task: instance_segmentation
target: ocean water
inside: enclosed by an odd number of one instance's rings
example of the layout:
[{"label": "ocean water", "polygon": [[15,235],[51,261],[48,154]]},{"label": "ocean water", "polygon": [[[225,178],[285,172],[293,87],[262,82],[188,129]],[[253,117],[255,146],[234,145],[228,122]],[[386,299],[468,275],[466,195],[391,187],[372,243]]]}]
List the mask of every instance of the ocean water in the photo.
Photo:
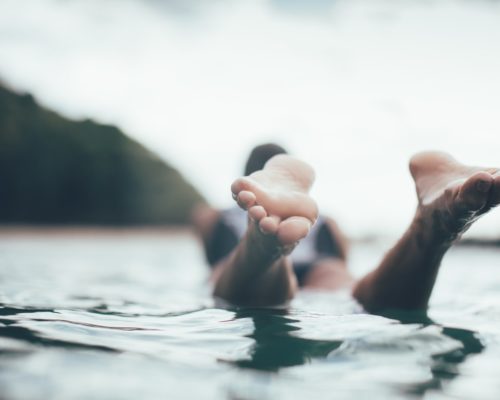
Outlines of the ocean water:
[{"label": "ocean water", "polygon": [[[327,399],[385,399],[414,398],[437,399],[499,399],[500,381],[497,368],[500,354],[500,249],[461,247],[450,252],[442,267],[427,316],[417,315],[376,316],[365,313],[347,293],[301,292],[286,310],[218,308],[210,296],[206,270],[199,245],[189,232],[140,231],[23,231],[3,230],[0,234],[0,396],[1,400],[34,399]],[[350,265],[356,275],[361,275],[375,266],[389,243],[354,243]]]}]

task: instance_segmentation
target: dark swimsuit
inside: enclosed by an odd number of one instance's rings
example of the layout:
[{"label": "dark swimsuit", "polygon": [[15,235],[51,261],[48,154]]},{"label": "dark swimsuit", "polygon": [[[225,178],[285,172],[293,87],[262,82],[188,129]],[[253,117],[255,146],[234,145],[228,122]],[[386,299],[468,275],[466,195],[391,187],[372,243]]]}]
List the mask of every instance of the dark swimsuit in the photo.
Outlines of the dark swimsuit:
[{"label": "dark swimsuit", "polygon": [[[321,259],[334,257],[339,258],[341,257],[340,245],[337,238],[335,238],[324,219],[320,216],[307,237],[300,242],[291,255],[293,268],[300,286],[304,284],[306,276]],[[229,255],[239,242],[245,233],[247,225],[247,213],[236,207],[222,211],[219,219],[216,223],[210,239],[207,243],[205,249],[207,260],[212,268],[219,262]]]}]

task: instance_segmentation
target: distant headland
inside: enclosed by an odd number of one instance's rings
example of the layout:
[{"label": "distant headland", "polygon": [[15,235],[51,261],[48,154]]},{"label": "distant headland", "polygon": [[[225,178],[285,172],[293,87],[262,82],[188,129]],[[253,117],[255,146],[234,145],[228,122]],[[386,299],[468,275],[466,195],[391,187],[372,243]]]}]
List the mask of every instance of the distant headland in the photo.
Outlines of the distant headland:
[{"label": "distant headland", "polygon": [[90,120],[74,121],[63,117],[39,105],[31,95],[17,93],[0,85],[0,224],[71,225],[179,225],[188,223],[192,207],[203,199],[193,186],[188,183],[177,170],[115,127],[96,123]]}]

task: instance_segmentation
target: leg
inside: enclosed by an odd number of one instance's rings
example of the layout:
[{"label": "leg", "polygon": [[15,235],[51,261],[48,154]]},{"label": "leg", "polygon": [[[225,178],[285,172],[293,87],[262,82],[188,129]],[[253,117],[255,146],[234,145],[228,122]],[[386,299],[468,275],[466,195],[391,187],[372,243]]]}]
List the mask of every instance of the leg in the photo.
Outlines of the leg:
[{"label": "leg", "polygon": [[290,262],[286,256],[290,253],[299,241],[306,236],[317,217],[317,205],[307,194],[314,180],[314,173],[310,166],[290,156],[280,155],[269,160],[264,169],[249,176],[236,180],[232,186],[233,197],[243,209],[248,210],[249,222],[247,231],[245,236],[231,255],[215,269],[213,276],[215,282],[214,295],[235,304],[243,305],[264,306],[279,305],[292,298],[296,289],[296,281]]},{"label": "leg", "polygon": [[413,222],[400,240],[387,254],[378,268],[360,280],[354,287],[353,295],[368,311],[375,311],[386,309],[402,309],[413,310],[426,308],[432,291],[442,258],[453,242],[463,234],[475,220],[495,206],[500,202],[500,174],[498,169],[470,167],[461,164],[446,154],[434,152],[428,152],[415,155],[410,162],[410,169],[415,182],[419,204]]}]

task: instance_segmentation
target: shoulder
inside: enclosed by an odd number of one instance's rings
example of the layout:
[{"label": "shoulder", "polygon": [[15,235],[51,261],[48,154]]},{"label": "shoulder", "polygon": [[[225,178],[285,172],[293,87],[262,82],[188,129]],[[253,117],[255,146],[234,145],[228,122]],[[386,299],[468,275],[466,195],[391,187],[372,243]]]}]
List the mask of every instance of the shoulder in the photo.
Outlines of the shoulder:
[{"label": "shoulder", "polygon": [[340,232],[340,228],[338,224],[332,217],[328,216],[320,215],[316,223],[320,226],[325,227],[332,231],[332,233]]}]

